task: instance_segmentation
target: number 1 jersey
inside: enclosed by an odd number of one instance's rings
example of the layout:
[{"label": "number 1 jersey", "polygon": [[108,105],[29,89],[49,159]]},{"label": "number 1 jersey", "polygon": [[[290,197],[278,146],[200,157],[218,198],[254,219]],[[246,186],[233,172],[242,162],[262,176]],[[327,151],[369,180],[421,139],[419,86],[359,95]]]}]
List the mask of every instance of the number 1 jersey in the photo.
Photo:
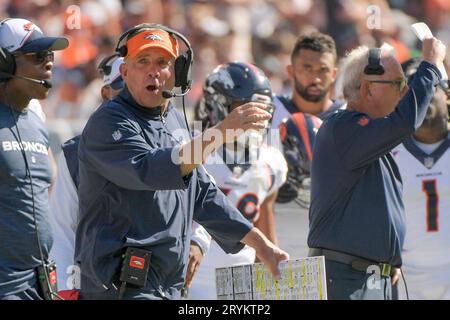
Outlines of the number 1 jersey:
[{"label": "number 1 jersey", "polygon": [[415,280],[429,284],[433,282],[442,284],[442,280],[446,277],[446,282],[450,284],[450,146],[450,135],[430,154],[425,153],[415,142],[411,137],[393,150],[394,157],[398,165],[403,182],[403,196],[405,208],[407,225],[406,236],[402,257],[406,276],[408,273],[408,278],[415,277]]}]

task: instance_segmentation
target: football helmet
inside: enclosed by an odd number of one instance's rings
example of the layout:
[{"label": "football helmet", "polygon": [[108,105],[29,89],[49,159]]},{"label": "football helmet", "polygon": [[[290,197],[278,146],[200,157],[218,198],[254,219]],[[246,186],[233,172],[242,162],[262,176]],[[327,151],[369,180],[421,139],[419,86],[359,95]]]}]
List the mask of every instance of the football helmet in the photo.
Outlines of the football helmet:
[{"label": "football helmet", "polygon": [[280,188],[276,202],[285,203],[293,200],[303,208],[309,208],[310,200],[310,178],[312,155],[313,146],[317,132],[322,122],[318,117],[312,115],[299,112],[284,120],[279,127],[281,140],[283,147],[283,151],[288,167],[288,171],[286,183]]},{"label": "football helmet", "polygon": [[213,126],[224,119],[230,112],[232,106],[243,104],[252,101],[256,101],[272,103],[272,92],[269,81],[262,70],[252,64],[241,62],[229,62],[216,67],[212,73],[207,76],[203,88],[203,98],[197,112],[197,118],[202,121],[203,129]]}]

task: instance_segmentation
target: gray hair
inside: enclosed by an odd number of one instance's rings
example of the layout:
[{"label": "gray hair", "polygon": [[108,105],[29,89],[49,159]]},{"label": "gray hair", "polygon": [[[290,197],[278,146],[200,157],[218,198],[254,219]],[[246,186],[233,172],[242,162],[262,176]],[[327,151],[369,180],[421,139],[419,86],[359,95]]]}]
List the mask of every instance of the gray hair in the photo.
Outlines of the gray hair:
[{"label": "gray hair", "polygon": [[359,93],[360,84],[364,74],[364,69],[368,62],[369,48],[366,46],[360,46],[348,53],[343,63],[342,72],[342,88],[344,97],[348,102],[357,100]]},{"label": "gray hair", "polygon": [[[359,91],[362,79],[364,75],[364,69],[368,63],[369,49],[367,46],[363,45],[356,48],[349,53],[347,55],[343,62],[342,73],[342,89],[344,97],[347,101],[354,101],[358,99]],[[381,47],[381,56],[386,55],[391,56],[395,56],[395,49],[391,46],[385,43]]]}]

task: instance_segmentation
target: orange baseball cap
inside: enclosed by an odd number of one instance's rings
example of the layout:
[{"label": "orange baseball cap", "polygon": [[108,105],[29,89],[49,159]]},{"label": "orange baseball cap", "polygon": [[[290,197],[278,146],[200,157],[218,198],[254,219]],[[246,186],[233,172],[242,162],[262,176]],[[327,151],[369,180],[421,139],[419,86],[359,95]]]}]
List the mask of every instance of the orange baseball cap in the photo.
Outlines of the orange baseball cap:
[{"label": "orange baseball cap", "polygon": [[155,47],[163,49],[173,56],[175,59],[178,55],[178,46],[177,42],[175,38],[169,35],[166,31],[158,29],[149,29],[141,32],[131,38],[127,42],[127,57],[132,57],[136,56],[139,52],[147,48]]}]

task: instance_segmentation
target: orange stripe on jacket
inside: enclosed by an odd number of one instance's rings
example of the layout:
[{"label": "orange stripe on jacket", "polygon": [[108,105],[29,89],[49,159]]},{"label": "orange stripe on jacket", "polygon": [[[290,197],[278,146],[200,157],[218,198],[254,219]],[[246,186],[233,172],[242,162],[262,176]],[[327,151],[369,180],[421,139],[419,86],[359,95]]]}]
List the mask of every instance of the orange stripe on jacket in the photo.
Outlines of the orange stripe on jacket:
[{"label": "orange stripe on jacket", "polygon": [[296,113],[292,117],[296,125],[299,129],[300,130],[300,134],[304,142],[307,153],[308,158],[311,162],[312,158],[312,152],[306,125],[305,115],[302,113]]}]

